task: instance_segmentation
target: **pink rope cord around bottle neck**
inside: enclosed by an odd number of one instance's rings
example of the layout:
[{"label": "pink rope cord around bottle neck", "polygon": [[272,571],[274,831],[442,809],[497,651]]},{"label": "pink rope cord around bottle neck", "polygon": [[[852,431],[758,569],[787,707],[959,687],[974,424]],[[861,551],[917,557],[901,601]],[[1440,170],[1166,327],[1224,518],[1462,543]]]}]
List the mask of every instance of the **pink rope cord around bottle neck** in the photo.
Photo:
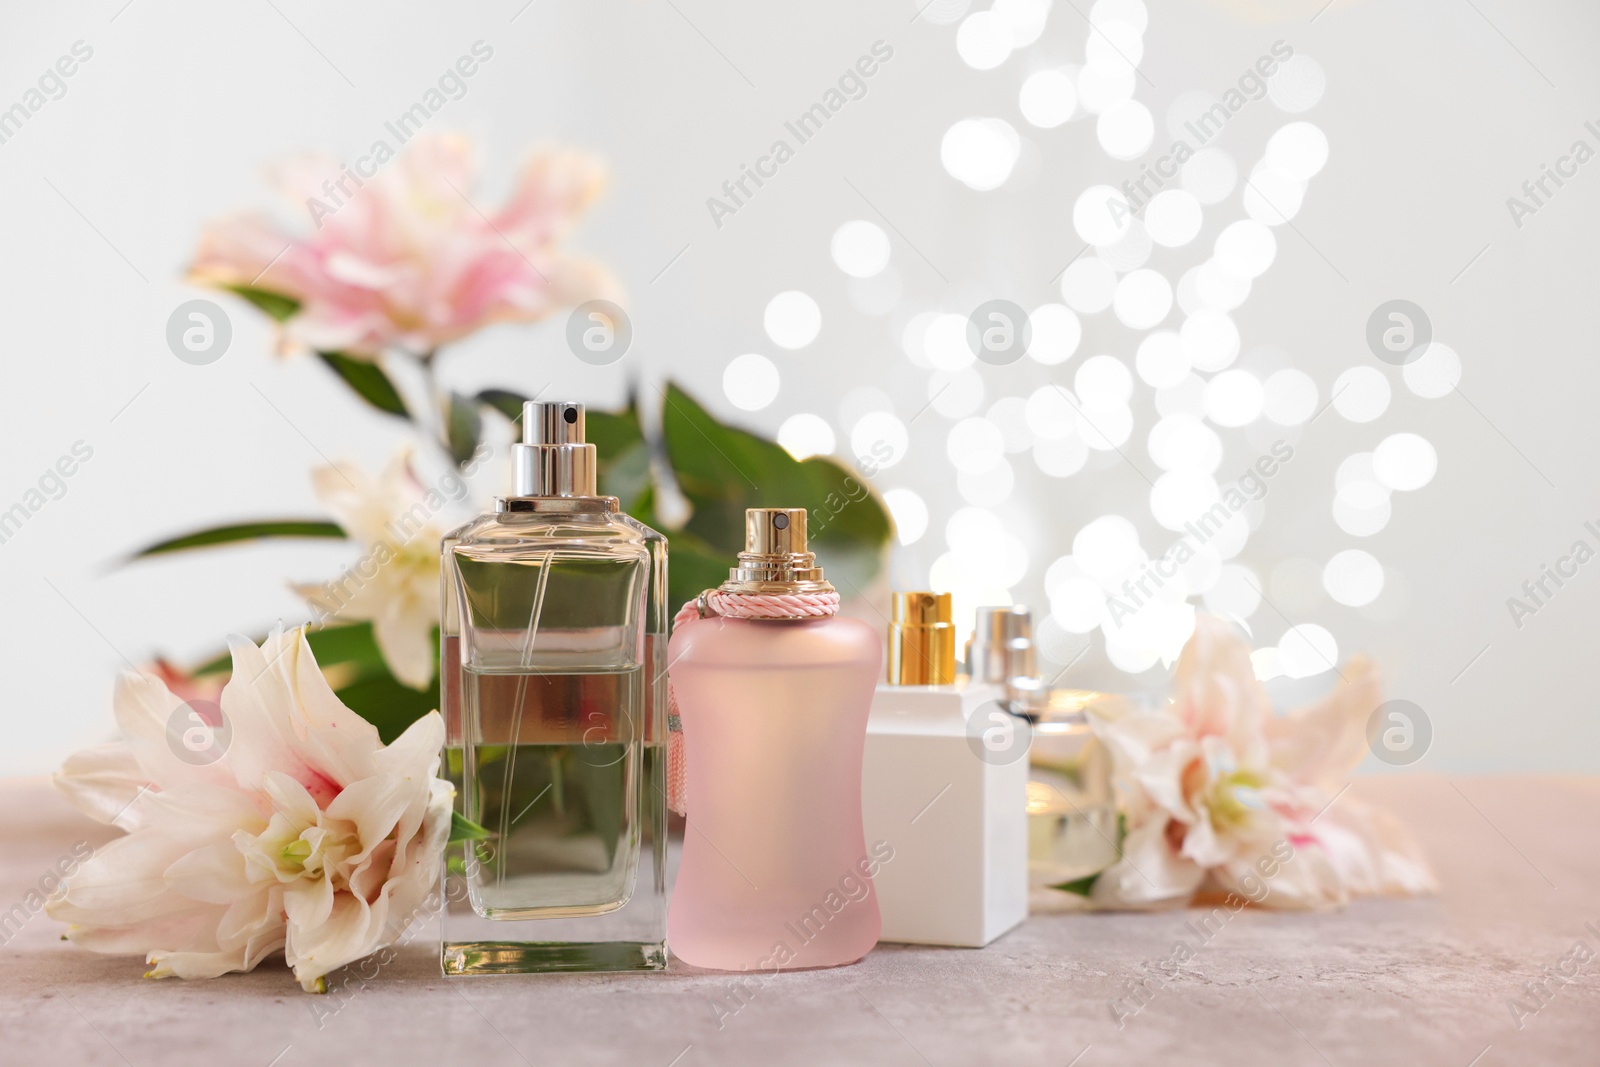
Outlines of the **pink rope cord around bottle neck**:
[{"label": "pink rope cord around bottle neck", "polygon": [[[713,616],[746,619],[796,619],[828,617],[838,613],[841,598],[837,592],[785,594],[755,594],[733,593],[713,589],[682,605],[674,619],[674,627],[681,628]],[[687,809],[684,739],[675,694],[668,679],[668,748],[667,793],[669,808],[679,814],[685,814]]]}]

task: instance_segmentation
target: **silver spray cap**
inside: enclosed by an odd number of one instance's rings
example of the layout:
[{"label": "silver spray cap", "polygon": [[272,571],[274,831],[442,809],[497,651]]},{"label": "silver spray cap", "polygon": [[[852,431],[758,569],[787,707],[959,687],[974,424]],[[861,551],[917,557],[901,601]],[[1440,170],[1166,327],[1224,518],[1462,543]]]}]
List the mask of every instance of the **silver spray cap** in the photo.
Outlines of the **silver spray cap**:
[{"label": "silver spray cap", "polygon": [[582,403],[529,401],[523,405],[522,442],[513,446],[513,493],[519,497],[593,497],[597,495],[597,454],[595,446],[585,442],[585,409]]},{"label": "silver spray cap", "polygon": [[1025,605],[978,607],[973,634],[966,647],[966,666],[972,683],[990,683],[1004,686],[1009,699],[1021,705],[1017,710],[1024,713],[1041,697],[1042,679],[1038,671],[1030,610]]}]

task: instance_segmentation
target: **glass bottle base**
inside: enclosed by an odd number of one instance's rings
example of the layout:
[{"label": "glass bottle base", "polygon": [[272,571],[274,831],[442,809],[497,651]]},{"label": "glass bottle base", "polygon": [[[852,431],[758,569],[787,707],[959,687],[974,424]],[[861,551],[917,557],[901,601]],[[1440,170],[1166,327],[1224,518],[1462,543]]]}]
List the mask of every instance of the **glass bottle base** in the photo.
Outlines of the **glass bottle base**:
[{"label": "glass bottle base", "polygon": [[603,942],[535,942],[479,941],[446,943],[442,946],[441,963],[446,976],[571,972],[658,971],[667,968],[666,942],[607,941]]}]

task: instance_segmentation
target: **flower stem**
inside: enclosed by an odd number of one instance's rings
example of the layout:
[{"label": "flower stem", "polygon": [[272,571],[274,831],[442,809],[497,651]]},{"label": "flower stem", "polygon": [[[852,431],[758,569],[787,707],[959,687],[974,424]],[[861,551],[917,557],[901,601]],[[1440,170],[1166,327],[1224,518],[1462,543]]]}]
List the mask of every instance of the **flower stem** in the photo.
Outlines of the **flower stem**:
[{"label": "flower stem", "polygon": [[446,398],[440,392],[434,361],[439,350],[435,349],[415,355],[423,384],[427,406],[426,421],[421,427],[425,436],[439,446],[448,457],[451,453],[447,432]]}]

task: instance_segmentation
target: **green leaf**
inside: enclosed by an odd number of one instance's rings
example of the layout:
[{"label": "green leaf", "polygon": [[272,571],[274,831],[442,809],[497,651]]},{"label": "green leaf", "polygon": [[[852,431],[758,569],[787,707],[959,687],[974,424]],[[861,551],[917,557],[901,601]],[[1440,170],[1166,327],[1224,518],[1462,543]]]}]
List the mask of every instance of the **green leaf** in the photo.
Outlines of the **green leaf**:
[{"label": "green leaf", "polygon": [[404,418],[410,417],[400,394],[386,374],[376,363],[333,352],[318,352],[318,356],[332,371],[363,399],[382,412]]},{"label": "green leaf", "polygon": [[514,423],[520,423],[523,405],[527,399],[522,394],[498,388],[480,390],[476,398],[479,402],[498,411]]},{"label": "green leaf", "polygon": [[626,780],[627,769],[622,758],[621,746],[610,746],[616,753],[615,762],[592,764],[582,759],[572,760],[570,769],[571,791],[578,792],[586,808],[587,826],[600,840],[607,855],[613,854],[626,822],[624,800],[627,795]]},{"label": "green leaf", "polygon": [[301,304],[296,299],[270,291],[245,285],[225,287],[243,298],[275,320],[281,323],[297,312]]},{"label": "green leaf", "polygon": [[669,564],[668,569],[670,614],[705,590],[716,587],[728,579],[733,556],[723,550],[710,546],[697,536],[684,529],[673,533],[668,536]]},{"label": "green leaf", "polygon": [[599,477],[602,494],[618,497],[623,511],[638,517],[641,511],[647,510],[653,494],[653,477],[651,467],[651,449],[640,424],[636,407],[631,397],[628,407],[619,413],[591,412],[586,413],[586,439],[596,445],[600,458]]},{"label": "green leaf", "polygon": [[[805,507],[811,543],[830,579],[848,596],[866,584],[880,569],[891,529],[887,510],[864,480],[835,461],[820,456],[797,462],[780,446],[755,434],[720,423],[677,385],[668,384],[662,418],[665,449],[679,487],[695,510],[683,529],[719,555],[724,572],[734,554],[743,548],[745,508],[755,507]],[[678,567],[678,536],[669,535],[673,569]],[[673,573],[674,602],[683,590]]]},{"label": "green leaf", "polygon": [[413,689],[395,679],[385,669],[362,677],[336,688],[335,693],[344,704],[376,727],[384,744],[391,744],[418,719],[439,707],[437,679],[425,690]]},{"label": "green leaf", "polygon": [[1049,887],[1088,898],[1091,894],[1094,885],[1100,874],[1096,873],[1076,880],[1053,885]]},{"label": "green leaf", "polygon": [[639,421],[636,409],[630,397],[629,406],[620,412],[586,411],[586,440],[596,445],[602,457],[619,457],[633,450],[646,447],[647,443]]},{"label": "green leaf", "polygon": [[345,531],[335,523],[321,520],[274,520],[217,526],[166,540],[137,551],[129,559],[136,559],[196,548],[270,538],[320,538],[343,539],[347,537]]},{"label": "green leaf", "polygon": [[458,812],[452,811],[452,817],[450,835],[446,844],[451,844],[471,840],[487,840],[494,836],[491,831],[467,819]]},{"label": "green leaf", "polygon": [[452,392],[449,396],[446,426],[447,441],[452,457],[458,466],[465,466],[475,453],[479,445],[482,429],[482,416],[478,402],[471,398]]},{"label": "green leaf", "polygon": [[324,668],[342,665],[352,665],[365,674],[386,673],[387,669],[381,650],[377,644],[371,622],[345,623],[307,629],[307,641],[319,665]]}]

